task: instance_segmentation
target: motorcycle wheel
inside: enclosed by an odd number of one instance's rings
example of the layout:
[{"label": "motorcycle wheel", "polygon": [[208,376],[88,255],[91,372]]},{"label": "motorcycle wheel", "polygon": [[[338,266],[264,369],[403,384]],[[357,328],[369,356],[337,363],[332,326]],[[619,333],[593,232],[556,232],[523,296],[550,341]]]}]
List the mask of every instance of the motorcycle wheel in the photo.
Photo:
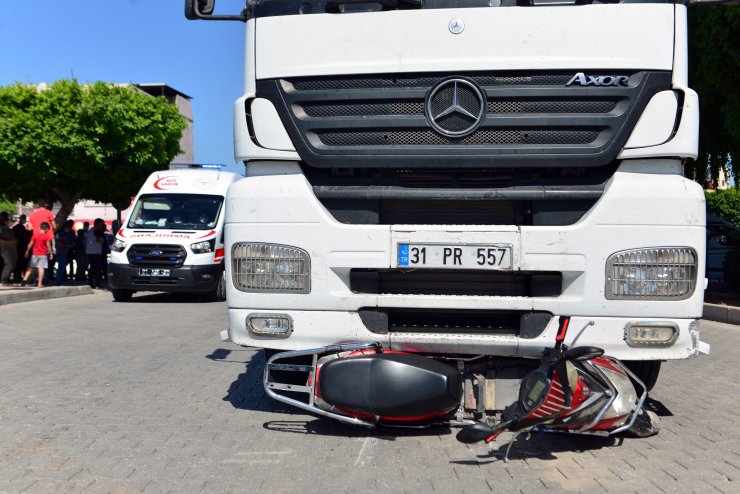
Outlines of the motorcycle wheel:
[{"label": "motorcycle wheel", "polygon": [[662,361],[647,361],[624,361],[625,366],[637,376],[645,385],[650,392],[654,387],[658,378]]}]

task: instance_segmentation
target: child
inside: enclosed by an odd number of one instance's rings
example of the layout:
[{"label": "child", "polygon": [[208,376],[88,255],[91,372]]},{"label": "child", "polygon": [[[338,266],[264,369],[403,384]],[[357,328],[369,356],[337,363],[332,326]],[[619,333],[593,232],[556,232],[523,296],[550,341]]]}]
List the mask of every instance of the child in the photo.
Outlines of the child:
[{"label": "child", "polygon": [[46,222],[42,222],[40,226],[40,232],[34,233],[28,246],[25,253],[25,257],[28,258],[32,250],[32,254],[28,268],[20,285],[24,286],[29,278],[34,268],[38,268],[38,288],[43,287],[44,273],[48,266],[48,259],[54,257],[51,248],[51,244],[53,237],[50,231],[50,225]]}]

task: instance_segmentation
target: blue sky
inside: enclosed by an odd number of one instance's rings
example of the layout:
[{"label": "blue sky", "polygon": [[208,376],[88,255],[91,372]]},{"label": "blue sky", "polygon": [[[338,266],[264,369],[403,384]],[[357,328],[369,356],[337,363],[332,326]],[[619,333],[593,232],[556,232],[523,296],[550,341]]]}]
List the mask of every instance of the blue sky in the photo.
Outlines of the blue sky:
[{"label": "blue sky", "polygon": [[[228,165],[229,170],[243,173],[243,166],[235,164],[233,157],[232,104],[242,93],[243,83],[244,24],[236,21],[188,21],[184,16],[184,0],[16,0],[2,2],[0,20],[0,86],[16,82],[31,83],[48,82],[73,77],[81,82],[96,81],[140,83],[165,83],[192,97],[195,126],[195,161],[201,163],[220,163]],[[218,13],[237,13],[245,5],[243,0],[219,0],[216,7]]]}]

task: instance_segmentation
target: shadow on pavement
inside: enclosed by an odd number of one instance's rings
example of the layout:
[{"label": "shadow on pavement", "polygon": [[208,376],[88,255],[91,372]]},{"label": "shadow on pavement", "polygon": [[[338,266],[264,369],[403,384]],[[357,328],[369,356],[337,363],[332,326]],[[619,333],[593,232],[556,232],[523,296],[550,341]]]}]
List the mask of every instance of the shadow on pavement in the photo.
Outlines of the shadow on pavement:
[{"label": "shadow on pavement", "polygon": [[129,304],[136,303],[211,303],[207,294],[189,293],[174,293],[152,292],[136,292],[130,302],[124,302]]},{"label": "shadow on pavement", "polygon": [[[587,451],[622,445],[623,438],[611,436],[605,437],[583,435],[579,436],[560,433],[535,433],[529,434],[523,433],[516,437],[509,453],[509,460],[522,460],[530,458],[536,458],[542,460],[553,460],[557,459],[556,453],[567,452],[581,453]],[[449,463],[465,465],[482,465],[502,460],[510,443],[505,438],[496,449],[492,449],[486,454],[478,455],[479,460],[456,460]]]},{"label": "shadow on pavement", "polygon": [[673,413],[661,402],[652,398],[648,397],[645,403],[643,408],[646,410],[652,411],[660,417],[668,417],[673,416]]}]

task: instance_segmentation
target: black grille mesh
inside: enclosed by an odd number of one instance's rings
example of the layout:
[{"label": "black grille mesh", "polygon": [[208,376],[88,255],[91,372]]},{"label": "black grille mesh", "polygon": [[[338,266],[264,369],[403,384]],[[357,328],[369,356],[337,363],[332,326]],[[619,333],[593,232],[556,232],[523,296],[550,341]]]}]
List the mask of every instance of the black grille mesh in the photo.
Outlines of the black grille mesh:
[{"label": "black grille mesh", "polygon": [[[588,99],[562,99],[560,100],[489,100],[487,107],[487,113],[511,114],[528,113],[608,113],[614,110],[618,102],[618,99],[606,99],[602,100]],[[321,103],[307,103],[302,106],[307,116],[318,118],[326,118],[348,116],[366,116],[396,115],[419,116],[424,114],[424,105],[423,101],[404,100],[372,103],[368,102],[361,102],[349,104]]]},{"label": "black grille mesh", "polygon": [[[183,247],[178,245],[156,244],[133,244],[127,253],[127,255],[130,265],[137,267],[181,267],[183,264],[187,255]],[[155,252],[160,254],[153,255]]]},{"label": "black grille mesh", "polygon": [[372,131],[350,131],[322,132],[318,134],[320,141],[327,146],[391,146],[395,145],[410,146],[443,145],[490,145],[513,144],[589,144],[598,138],[599,132],[594,130],[560,129],[552,130],[480,130],[471,135],[461,139],[442,136],[430,130]]}]

